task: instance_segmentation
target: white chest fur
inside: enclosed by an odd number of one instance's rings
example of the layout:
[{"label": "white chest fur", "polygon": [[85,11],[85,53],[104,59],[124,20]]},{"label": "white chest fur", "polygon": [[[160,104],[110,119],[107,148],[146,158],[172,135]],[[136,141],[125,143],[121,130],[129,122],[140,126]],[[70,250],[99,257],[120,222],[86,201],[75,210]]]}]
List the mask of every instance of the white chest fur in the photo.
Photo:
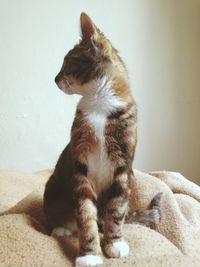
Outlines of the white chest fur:
[{"label": "white chest fur", "polygon": [[92,113],[87,116],[87,117],[90,124],[93,129],[94,129],[96,137],[98,140],[98,146],[96,150],[92,153],[88,155],[88,178],[92,184],[97,194],[98,194],[108,187],[111,184],[114,170],[114,167],[107,155],[107,153],[105,145],[105,141],[104,132],[106,124],[106,119],[105,115],[101,114]]},{"label": "white chest fur", "polygon": [[104,133],[107,121],[107,116],[116,109],[125,107],[126,103],[114,95],[111,87],[111,83],[106,76],[102,78],[88,83],[80,90],[84,92],[84,94],[77,107],[83,112],[87,119],[90,126],[94,129],[95,135],[98,140],[98,146],[96,150],[92,153],[88,155],[88,178],[91,182],[97,194],[106,188],[111,184],[114,172],[114,167],[112,163],[108,158],[107,151],[105,145],[105,140]]}]

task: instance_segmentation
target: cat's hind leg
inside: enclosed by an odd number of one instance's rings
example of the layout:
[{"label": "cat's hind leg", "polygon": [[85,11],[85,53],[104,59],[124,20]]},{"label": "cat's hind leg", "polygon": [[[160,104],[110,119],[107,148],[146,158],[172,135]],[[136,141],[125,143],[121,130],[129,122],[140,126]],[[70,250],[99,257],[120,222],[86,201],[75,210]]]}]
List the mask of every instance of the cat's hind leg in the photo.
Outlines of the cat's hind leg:
[{"label": "cat's hind leg", "polygon": [[51,236],[56,236],[60,237],[65,236],[69,236],[73,234],[72,232],[64,227],[57,227],[55,228],[54,228],[51,234]]},{"label": "cat's hind leg", "polygon": [[78,230],[76,221],[74,220],[76,219],[72,220],[66,223],[62,226],[56,227],[52,230],[51,236],[59,236],[57,237],[65,236],[69,236],[75,234],[77,231]]}]

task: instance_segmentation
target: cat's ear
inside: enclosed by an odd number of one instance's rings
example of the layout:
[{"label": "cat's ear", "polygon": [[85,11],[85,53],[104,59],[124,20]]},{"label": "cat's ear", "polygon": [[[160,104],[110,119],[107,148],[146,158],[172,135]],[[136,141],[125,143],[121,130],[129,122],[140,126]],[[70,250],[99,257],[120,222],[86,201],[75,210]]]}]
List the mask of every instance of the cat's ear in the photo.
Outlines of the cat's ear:
[{"label": "cat's ear", "polygon": [[96,39],[98,37],[99,31],[99,30],[95,25],[87,14],[83,13],[81,13],[80,18],[80,22],[82,35],[82,39],[87,40],[85,41],[90,41],[92,39]]}]

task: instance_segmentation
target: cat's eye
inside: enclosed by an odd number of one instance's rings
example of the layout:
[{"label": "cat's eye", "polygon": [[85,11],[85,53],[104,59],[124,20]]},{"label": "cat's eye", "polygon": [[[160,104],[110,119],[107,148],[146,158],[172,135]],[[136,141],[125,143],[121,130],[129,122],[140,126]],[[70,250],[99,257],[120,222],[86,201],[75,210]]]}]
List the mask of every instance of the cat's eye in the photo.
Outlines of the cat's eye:
[{"label": "cat's eye", "polygon": [[70,71],[73,73],[77,72],[79,69],[79,64],[76,62],[71,62],[70,67]]},{"label": "cat's eye", "polygon": [[78,67],[78,62],[75,60],[69,57],[70,58],[65,58],[65,62],[66,62],[64,71],[66,75],[68,75],[77,71],[78,71],[79,65]]},{"label": "cat's eye", "polygon": [[82,72],[86,69],[91,65],[91,64],[92,63],[87,60],[79,59],[75,59],[77,60],[71,60],[69,68],[72,73]]}]

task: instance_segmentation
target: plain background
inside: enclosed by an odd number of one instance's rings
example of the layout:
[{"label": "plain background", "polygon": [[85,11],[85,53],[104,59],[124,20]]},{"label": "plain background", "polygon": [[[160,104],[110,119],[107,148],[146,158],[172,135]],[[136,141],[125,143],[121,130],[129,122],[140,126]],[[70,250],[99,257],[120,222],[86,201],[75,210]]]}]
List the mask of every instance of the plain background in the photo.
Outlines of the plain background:
[{"label": "plain background", "polygon": [[79,0],[74,1],[66,0],[0,0],[0,169],[35,171],[42,169],[54,167],[60,153],[69,140],[71,126],[78,97],[65,95],[55,86],[54,79],[60,68],[65,54],[79,39],[79,16],[82,11],[88,13],[101,30],[106,34],[116,48],[120,51],[129,71],[133,94],[138,104],[139,112],[139,137],[134,167],[143,171],[162,170],[169,170],[178,171],[192,180],[200,182],[200,1],[196,0],[94,0]]}]

